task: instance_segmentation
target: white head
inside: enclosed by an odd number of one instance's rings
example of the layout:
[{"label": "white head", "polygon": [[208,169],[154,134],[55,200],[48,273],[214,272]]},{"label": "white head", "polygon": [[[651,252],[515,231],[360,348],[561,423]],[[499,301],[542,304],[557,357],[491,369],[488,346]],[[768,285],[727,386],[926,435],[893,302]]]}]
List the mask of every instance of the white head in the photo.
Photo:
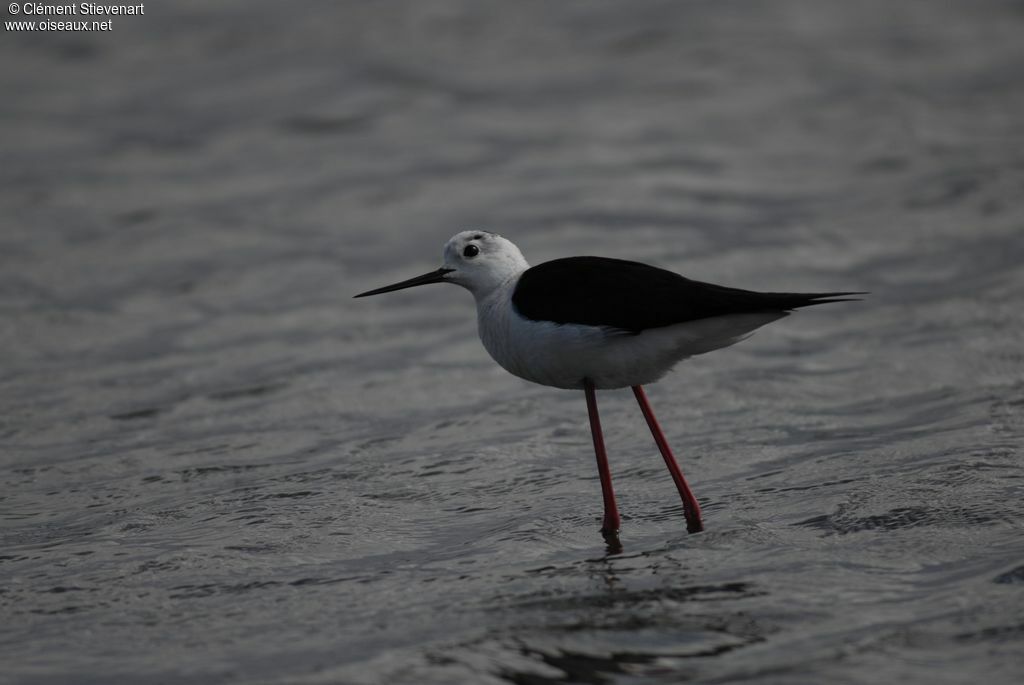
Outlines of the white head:
[{"label": "white head", "polygon": [[379,294],[430,283],[447,282],[458,284],[472,292],[477,299],[484,297],[502,284],[526,270],[529,266],[519,249],[510,241],[497,234],[479,230],[475,231],[463,231],[453,236],[446,244],[443,251],[443,266],[438,270],[411,279],[356,295],[358,297]]},{"label": "white head", "polygon": [[446,274],[445,280],[462,286],[477,295],[485,295],[508,280],[526,270],[529,266],[517,246],[498,234],[482,231],[463,231],[452,237],[446,244],[443,251],[443,268],[452,270]]}]

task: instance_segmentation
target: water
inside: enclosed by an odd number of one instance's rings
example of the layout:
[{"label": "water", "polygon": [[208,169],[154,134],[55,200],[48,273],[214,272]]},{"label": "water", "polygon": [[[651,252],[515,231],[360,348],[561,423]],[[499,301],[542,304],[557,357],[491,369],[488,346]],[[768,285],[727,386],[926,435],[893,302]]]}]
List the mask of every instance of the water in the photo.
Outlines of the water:
[{"label": "water", "polygon": [[[1024,41],[1021,3],[673,3],[278,2],[229,0],[148,4],[145,17],[118,17],[110,34],[4,34],[0,67],[4,95],[0,197],[0,464],[0,681],[14,683],[735,683],[1019,682],[1024,676],[1024,557],[1021,441],[1024,436]],[[437,268],[442,242],[465,227],[492,228],[514,239],[533,262],[584,252],[650,261],[707,280],[756,289],[872,290],[867,301],[815,308],[771,325],[740,346],[689,361],[648,393],[706,513],[707,533],[686,535],[675,491],[628,391],[599,395],[624,522],[622,553],[609,553],[599,535],[600,501],[582,394],[529,385],[496,368],[477,342],[470,296],[442,285],[358,301],[351,294]]]}]

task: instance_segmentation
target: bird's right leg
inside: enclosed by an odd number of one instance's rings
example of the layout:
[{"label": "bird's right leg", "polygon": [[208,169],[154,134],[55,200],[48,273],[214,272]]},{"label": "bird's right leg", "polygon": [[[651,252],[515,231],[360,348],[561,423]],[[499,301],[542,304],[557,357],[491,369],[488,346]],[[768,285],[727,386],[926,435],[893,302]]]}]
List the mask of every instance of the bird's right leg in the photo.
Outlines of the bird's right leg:
[{"label": "bird's right leg", "polygon": [[604,505],[604,514],[601,532],[607,538],[617,538],[620,527],[620,518],[614,494],[598,411],[596,400],[596,391],[592,381],[585,379],[584,386],[590,424],[597,461]]}]

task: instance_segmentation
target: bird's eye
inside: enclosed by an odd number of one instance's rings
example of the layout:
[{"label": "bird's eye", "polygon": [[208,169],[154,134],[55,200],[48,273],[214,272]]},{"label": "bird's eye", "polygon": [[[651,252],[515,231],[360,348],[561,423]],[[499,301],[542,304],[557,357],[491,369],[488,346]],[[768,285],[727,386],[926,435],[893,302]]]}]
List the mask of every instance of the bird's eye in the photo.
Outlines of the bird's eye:
[{"label": "bird's eye", "polygon": [[465,247],[463,251],[463,255],[468,258],[474,257],[479,254],[479,249],[475,244],[470,244]]}]

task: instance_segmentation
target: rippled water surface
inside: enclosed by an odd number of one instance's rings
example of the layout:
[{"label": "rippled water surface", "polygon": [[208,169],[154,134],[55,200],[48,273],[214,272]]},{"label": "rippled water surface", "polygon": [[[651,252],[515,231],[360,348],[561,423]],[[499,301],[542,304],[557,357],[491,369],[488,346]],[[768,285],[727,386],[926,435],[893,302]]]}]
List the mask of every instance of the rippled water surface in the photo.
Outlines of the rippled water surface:
[{"label": "rippled water surface", "polygon": [[[0,683],[896,683],[1011,683],[1024,681],[1024,467],[1024,6],[1019,2],[946,3],[916,2],[279,2],[229,0],[148,4],[145,17],[117,18],[111,33],[3,34],[0,190]],[[436,268],[444,239],[468,226],[496,230],[515,240],[533,263],[581,252],[649,261],[705,280],[764,290],[871,290],[868,300],[807,310],[771,325],[740,346],[688,361],[648,392],[706,512],[707,532],[687,536],[673,486],[628,390],[599,395],[624,523],[622,552],[607,550],[599,534],[600,498],[582,394],[529,385],[496,367],[477,341],[471,297],[442,285],[358,301],[351,294]]]}]

